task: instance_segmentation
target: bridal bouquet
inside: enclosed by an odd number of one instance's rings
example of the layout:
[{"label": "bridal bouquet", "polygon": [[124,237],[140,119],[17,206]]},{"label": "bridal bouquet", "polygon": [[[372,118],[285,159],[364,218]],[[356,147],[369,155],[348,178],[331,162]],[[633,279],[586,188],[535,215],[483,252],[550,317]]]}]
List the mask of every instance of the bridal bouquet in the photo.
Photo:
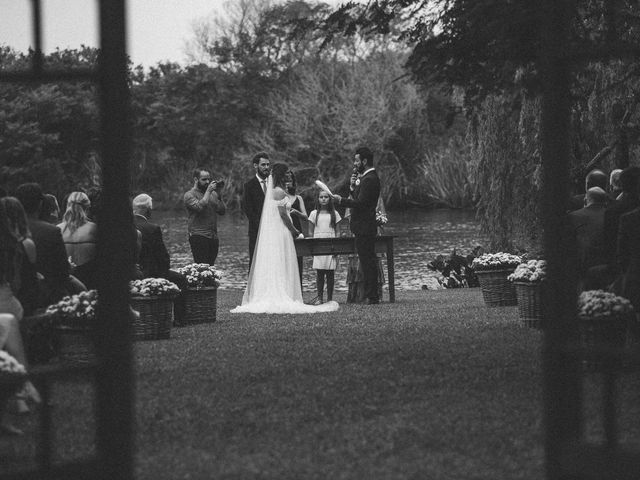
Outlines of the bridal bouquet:
[{"label": "bridal bouquet", "polygon": [[91,320],[95,318],[98,295],[97,290],[84,291],[72,296],[66,296],[58,302],[47,307],[46,313],[53,314],[62,320]]},{"label": "bridal bouquet", "polygon": [[220,285],[220,281],[222,277],[222,273],[209,264],[203,263],[193,263],[177,269],[177,271],[186,277],[189,288],[218,287]]},{"label": "bridal bouquet", "polygon": [[546,277],[546,260],[530,260],[518,265],[513,273],[508,276],[508,280],[519,282],[529,282],[533,283],[542,282]]},{"label": "bridal bouquet", "polygon": [[177,285],[163,278],[146,278],[144,279],[131,281],[129,284],[129,291],[132,296],[142,296],[146,297],[157,296],[161,297],[168,296],[172,296],[181,293]]},{"label": "bridal bouquet", "polygon": [[628,314],[634,311],[631,302],[627,299],[603,290],[591,290],[580,293],[578,300],[578,312],[579,316],[584,318],[599,317],[616,317]]},{"label": "bridal bouquet", "polygon": [[520,256],[502,252],[490,253],[484,254],[474,259],[472,263],[472,268],[476,271],[495,270],[514,269],[522,262],[522,258]]}]

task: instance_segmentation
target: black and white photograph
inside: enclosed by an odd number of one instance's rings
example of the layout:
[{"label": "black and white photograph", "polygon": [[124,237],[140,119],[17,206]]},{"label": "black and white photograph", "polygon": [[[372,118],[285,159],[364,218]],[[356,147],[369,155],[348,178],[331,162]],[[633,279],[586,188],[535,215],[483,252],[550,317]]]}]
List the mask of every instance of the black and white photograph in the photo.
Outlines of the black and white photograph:
[{"label": "black and white photograph", "polygon": [[621,0],[0,0],[0,479],[15,480],[233,480],[638,480],[640,476],[640,3]]}]

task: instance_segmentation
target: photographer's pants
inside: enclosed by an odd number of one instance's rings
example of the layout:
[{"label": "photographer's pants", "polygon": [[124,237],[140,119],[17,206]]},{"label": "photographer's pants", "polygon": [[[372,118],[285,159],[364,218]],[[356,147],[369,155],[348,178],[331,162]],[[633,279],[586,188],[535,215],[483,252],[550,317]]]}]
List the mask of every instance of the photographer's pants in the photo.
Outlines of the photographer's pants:
[{"label": "photographer's pants", "polygon": [[219,246],[219,242],[218,238],[210,238],[199,235],[190,235],[189,242],[193,257],[195,263],[205,263],[210,265],[214,265],[218,254]]}]

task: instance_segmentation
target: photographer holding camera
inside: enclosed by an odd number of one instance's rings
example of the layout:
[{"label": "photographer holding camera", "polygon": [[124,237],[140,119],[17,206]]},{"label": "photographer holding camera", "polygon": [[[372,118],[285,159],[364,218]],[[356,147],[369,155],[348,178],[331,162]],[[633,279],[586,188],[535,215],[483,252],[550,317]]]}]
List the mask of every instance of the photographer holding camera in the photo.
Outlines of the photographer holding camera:
[{"label": "photographer holding camera", "polygon": [[195,263],[206,263],[213,266],[219,251],[219,241],[217,231],[217,216],[226,214],[226,206],[220,197],[219,189],[225,184],[222,180],[212,180],[210,172],[202,167],[198,167],[193,171],[194,187],[184,194],[184,202],[188,215],[188,228],[189,242]]}]

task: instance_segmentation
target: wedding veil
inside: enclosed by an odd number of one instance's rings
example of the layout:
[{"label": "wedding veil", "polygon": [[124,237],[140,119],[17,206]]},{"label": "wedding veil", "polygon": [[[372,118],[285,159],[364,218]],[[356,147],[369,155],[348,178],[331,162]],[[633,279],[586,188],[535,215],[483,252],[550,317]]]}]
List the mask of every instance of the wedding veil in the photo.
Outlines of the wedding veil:
[{"label": "wedding veil", "polygon": [[246,290],[243,297],[242,305],[250,303],[271,303],[280,301],[293,300],[302,302],[299,273],[291,234],[282,222],[278,208],[278,204],[273,196],[274,190],[273,179],[270,174],[267,181],[267,185],[256,244]]}]

